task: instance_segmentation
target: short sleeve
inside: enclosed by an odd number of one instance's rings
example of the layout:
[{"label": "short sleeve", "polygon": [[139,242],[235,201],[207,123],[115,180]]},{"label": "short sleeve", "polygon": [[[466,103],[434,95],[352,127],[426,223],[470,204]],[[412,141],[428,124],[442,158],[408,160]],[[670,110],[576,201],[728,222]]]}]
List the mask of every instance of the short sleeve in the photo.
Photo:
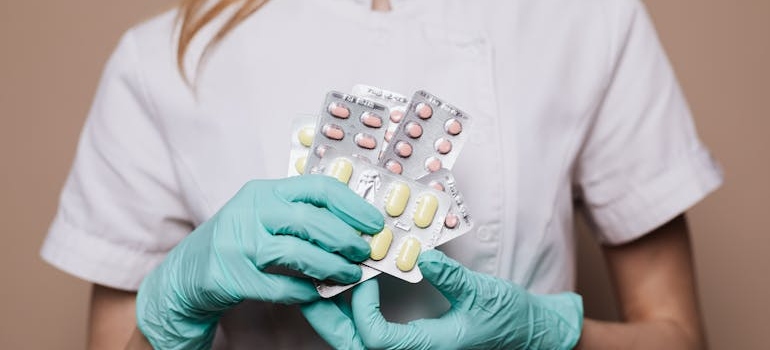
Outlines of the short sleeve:
[{"label": "short sleeve", "polygon": [[683,212],[719,186],[722,180],[721,170],[698,138],[687,104],[648,15],[641,3],[636,0],[608,1],[618,8],[609,11],[611,27],[617,28],[610,46],[614,64],[605,94],[587,133],[576,163],[575,182],[588,215],[601,242],[607,244],[619,244],[633,240],[653,230]]},{"label": "short sleeve", "polygon": [[145,275],[163,260],[167,252],[191,231],[189,212],[183,202],[169,150],[157,122],[152,116],[152,109],[142,85],[139,61],[132,35],[129,31],[122,39],[106,65],[91,109],[81,134],[73,166],[61,194],[59,207],[41,251],[43,259],[64,271],[91,282],[125,290],[136,290]]}]

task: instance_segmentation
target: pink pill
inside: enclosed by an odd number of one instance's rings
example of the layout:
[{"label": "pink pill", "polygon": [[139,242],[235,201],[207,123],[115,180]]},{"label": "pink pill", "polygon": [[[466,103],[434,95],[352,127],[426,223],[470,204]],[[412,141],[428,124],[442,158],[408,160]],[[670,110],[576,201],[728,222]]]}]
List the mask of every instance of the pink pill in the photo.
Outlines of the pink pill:
[{"label": "pink pill", "polygon": [[437,152],[441,154],[445,154],[449,153],[452,149],[452,144],[449,140],[444,138],[440,138],[434,143],[434,147]]},{"label": "pink pill", "polygon": [[385,165],[386,169],[387,169],[393,173],[397,174],[401,174],[403,170],[402,166],[398,161],[392,160],[388,160]]},{"label": "pink pill", "polygon": [[454,136],[460,134],[462,130],[462,124],[456,119],[450,119],[446,121],[444,126],[447,133]]},{"label": "pink pill", "polygon": [[395,152],[400,156],[404,158],[408,157],[412,154],[413,150],[412,146],[408,142],[402,141],[398,141],[400,142],[397,142],[394,148]]},{"label": "pink pill", "polygon": [[433,111],[431,107],[425,103],[420,103],[415,107],[415,111],[420,118],[423,119],[427,119],[431,117]]},{"label": "pink pill", "polygon": [[393,136],[393,132],[391,131],[386,131],[385,135],[384,136],[386,142],[390,142]]},{"label": "pink pill", "polygon": [[390,120],[394,123],[399,123],[402,119],[404,114],[403,111],[397,110],[392,110],[390,113]]},{"label": "pink pill", "polygon": [[338,126],[333,124],[327,124],[323,126],[322,131],[325,136],[330,139],[337,140],[342,140],[344,137],[344,132],[341,127]]},{"label": "pink pill", "polygon": [[360,117],[360,121],[365,125],[372,128],[379,128],[383,125],[382,119],[381,117],[373,113],[367,112],[363,112]]},{"label": "pink pill", "polygon": [[455,215],[452,213],[448,213],[446,217],[445,216],[445,221],[444,223],[447,228],[454,229],[459,223],[459,218]]},{"label": "pink pill", "polygon": [[437,181],[431,181],[429,184],[431,187],[439,191],[445,191],[443,184]]},{"label": "pink pill", "polygon": [[368,134],[361,133],[357,133],[354,139],[357,145],[360,147],[367,149],[373,149],[376,147],[377,143],[373,136],[372,136]]},{"label": "pink pill", "polygon": [[423,131],[421,125],[417,123],[413,122],[409,122],[405,127],[405,132],[409,137],[414,138],[419,138],[422,134]]},{"label": "pink pill", "polygon": [[429,157],[425,162],[425,169],[429,171],[430,172],[435,172],[441,169],[442,164],[440,160],[438,158],[434,157]]},{"label": "pink pill", "polygon": [[320,145],[315,149],[315,153],[318,157],[323,158],[325,153],[328,148],[328,147],[324,145]]},{"label": "pink pill", "polygon": [[344,105],[340,103],[336,102],[333,102],[329,104],[328,108],[328,112],[333,116],[338,118],[345,119],[349,117],[350,113],[349,109]]}]

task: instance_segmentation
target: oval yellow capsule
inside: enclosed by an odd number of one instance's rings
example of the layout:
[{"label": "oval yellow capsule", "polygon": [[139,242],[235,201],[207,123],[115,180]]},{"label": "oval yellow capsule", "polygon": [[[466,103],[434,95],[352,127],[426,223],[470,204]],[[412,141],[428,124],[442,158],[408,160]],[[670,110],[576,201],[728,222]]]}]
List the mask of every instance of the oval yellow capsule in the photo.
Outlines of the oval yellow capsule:
[{"label": "oval yellow capsule", "polygon": [[391,187],[385,198],[385,209],[387,214],[392,217],[397,217],[403,214],[408,202],[411,192],[409,186],[402,182],[394,182]]},{"label": "oval yellow capsule", "polygon": [[406,240],[401,246],[398,255],[396,259],[396,265],[398,269],[404,272],[411,271],[414,267],[421,251],[421,246],[420,241],[415,238],[411,237]]},{"label": "oval yellow capsule", "polygon": [[300,174],[304,174],[305,167],[307,159],[308,158],[304,156],[299,158],[298,158],[295,163],[295,170]]},{"label": "oval yellow capsule", "polygon": [[389,227],[385,227],[381,232],[373,236],[370,242],[371,251],[370,258],[376,261],[382,260],[386,256],[393,239],[393,234]]},{"label": "oval yellow capsule", "polygon": [[328,168],[327,175],[331,176],[346,184],[348,183],[352,174],[353,168],[352,163],[348,159],[342,158],[336,158]]},{"label": "oval yellow capsule", "polygon": [[413,220],[416,226],[423,228],[430,226],[433,220],[438,208],[438,199],[434,195],[430,194],[422,194],[417,200],[414,213]]},{"label": "oval yellow capsule", "polygon": [[299,141],[302,146],[306,147],[310,147],[312,144],[314,137],[315,132],[313,128],[308,127],[304,127],[306,128],[303,128],[299,131],[297,136]]}]

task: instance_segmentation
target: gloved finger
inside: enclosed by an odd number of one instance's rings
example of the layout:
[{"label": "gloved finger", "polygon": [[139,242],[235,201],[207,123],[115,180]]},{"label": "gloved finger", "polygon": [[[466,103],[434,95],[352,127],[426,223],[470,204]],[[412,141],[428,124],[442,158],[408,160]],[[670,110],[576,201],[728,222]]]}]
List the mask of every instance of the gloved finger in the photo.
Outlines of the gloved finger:
[{"label": "gloved finger", "polygon": [[370,279],[360,284],[354,289],[351,302],[354,322],[359,335],[367,348],[388,349],[422,349],[429,348],[431,343],[427,334],[413,324],[400,324],[388,322],[380,312],[379,285],[375,279]]},{"label": "gloved finger", "polygon": [[345,299],[342,295],[338,295],[331,299],[337,306],[340,310],[352,320],[353,317],[352,312],[352,308],[349,301],[345,300]]},{"label": "gloved finger", "polygon": [[312,282],[307,279],[289,276],[274,274],[263,274],[259,280],[261,285],[256,288],[249,288],[242,291],[244,299],[258,300],[286,304],[292,304],[305,303],[315,301],[321,298]]},{"label": "gloved finger", "polygon": [[384,223],[383,217],[377,209],[357,195],[344,184],[333,178],[323,175],[304,175],[283,179],[275,192],[288,201],[309,203],[319,207],[326,207],[335,215],[357,230],[367,233],[376,233],[382,230]]},{"label": "gloved finger", "polygon": [[286,210],[267,211],[260,215],[263,225],[270,233],[292,235],[313,243],[327,251],[337,253],[353,261],[359,262],[367,259],[370,254],[370,246],[366,241],[359,237],[356,231],[350,226],[324,208],[320,208],[306,203],[288,203]]},{"label": "gloved finger", "polygon": [[421,253],[418,260],[418,265],[424,278],[446,297],[451,304],[455,304],[462,301],[470,295],[473,295],[475,290],[472,284],[472,272],[468,270],[458,262],[448,257],[440,251],[433,249]]},{"label": "gloved finger", "polygon": [[319,280],[331,280],[346,284],[357,282],[361,279],[362,272],[359,266],[336,254],[330,253],[309,242],[290,236],[269,236],[266,243],[262,244],[257,252],[257,267],[262,270],[269,266],[276,265],[282,266]]},{"label": "gloved finger", "polygon": [[336,349],[365,349],[361,340],[358,336],[355,327],[351,318],[342,311],[334,301],[326,299],[322,299],[311,303],[304,304],[300,306],[301,311],[306,319],[319,335],[330,345]]}]

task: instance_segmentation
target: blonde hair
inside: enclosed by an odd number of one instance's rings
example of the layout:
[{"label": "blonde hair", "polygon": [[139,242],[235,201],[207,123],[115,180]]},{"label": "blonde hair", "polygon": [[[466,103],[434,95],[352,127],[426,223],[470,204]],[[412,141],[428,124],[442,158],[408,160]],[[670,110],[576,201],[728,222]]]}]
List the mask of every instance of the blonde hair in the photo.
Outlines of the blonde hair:
[{"label": "blonde hair", "polygon": [[211,40],[206,45],[203,51],[202,56],[206,55],[214,45],[218,42],[234,28],[252,14],[261,8],[269,0],[218,0],[213,6],[209,7],[205,6],[209,0],[184,0],[180,3],[179,16],[180,27],[177,51],[177,65],[181,75],[187,82],[187,77],[184,64],[184,58],[186,53],[193,38],[199,33],[201,29],[219,15],[225,10],[232,6],[239,6],[219,29]]}]

